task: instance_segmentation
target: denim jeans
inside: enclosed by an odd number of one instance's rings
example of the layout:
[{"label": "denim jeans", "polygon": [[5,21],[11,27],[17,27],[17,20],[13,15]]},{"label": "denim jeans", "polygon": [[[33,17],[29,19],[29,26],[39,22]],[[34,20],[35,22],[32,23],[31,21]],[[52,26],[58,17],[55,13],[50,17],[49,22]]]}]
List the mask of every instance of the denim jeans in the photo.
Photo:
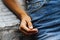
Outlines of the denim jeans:
[{"label": "denim jeans", "polygon": [[[29,36],[30,40],[60,40],[60,0],[44,0],[46,1],[42,0],[33,0],[29,2],[28,3],[28,9],[27,10],[29,15],[32,19],[32,21],[34,28],[38,28],[38,33],[34,35],[33,34],[30,38]],[[28,38],[28,40],[29,40],[29,39]]]}]

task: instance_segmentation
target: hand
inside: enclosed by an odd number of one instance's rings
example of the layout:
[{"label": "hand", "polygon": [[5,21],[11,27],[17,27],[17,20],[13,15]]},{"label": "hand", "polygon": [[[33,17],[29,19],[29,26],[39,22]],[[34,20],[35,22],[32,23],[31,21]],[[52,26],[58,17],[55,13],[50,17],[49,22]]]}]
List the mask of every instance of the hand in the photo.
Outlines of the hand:
[{"label": "hand", "polygon": [[19,28],[21,32],[25,34],[26,35],[31,35],[37,33],[39,31],[35,28],[33,28],[33,26],[31,22],[31,18],[30,17],[25,15],[25,16],[21,18],[21,23]]}]

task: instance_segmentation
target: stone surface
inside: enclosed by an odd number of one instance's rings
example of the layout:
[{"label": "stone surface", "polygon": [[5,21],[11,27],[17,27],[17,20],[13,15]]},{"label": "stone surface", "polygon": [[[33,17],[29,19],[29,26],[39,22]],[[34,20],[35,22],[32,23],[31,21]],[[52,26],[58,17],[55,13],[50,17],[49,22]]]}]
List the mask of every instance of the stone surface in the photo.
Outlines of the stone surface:
[{"label": "stone surface", "polygon": [[[22,36],[23,36],[21,32],[18,30],[20,22],[20,20],[15,16],[17,15],[15,15],[3,4],[2,0],[0,0],[0,40],[22,40],[23,39]],[[24,1],[19,1],[19,0],[17,1],[22,3],[20,4],[24,4],[22,2]],[[24,8],[23,9],[25,8],[22,6],[20,6]]]},{"label": "stone surface", "polygon": [[19,21],[21,20],[17,19],[17,18],[7,7],[3,4],[2,0],[0,0],[0,27],[11,26],[19,24]]},{"label": "stone surface", "polygon": [[2,28],[0,28],[0,40],[21,40],[23,35],[22,34],[18,29],[19,27],[19,25],[14,25],[16,26],[10,26],[9,28],[9,26]]},{"label": "stone surface", "polygon": [[[0,40],[20,40],[22,36],[22,35],[18,29],[17,28],[16,30],[14,25],[13,29],[6,29],[0,30]],[[16,27],[17,27],[17,26],[16,25]]]}]

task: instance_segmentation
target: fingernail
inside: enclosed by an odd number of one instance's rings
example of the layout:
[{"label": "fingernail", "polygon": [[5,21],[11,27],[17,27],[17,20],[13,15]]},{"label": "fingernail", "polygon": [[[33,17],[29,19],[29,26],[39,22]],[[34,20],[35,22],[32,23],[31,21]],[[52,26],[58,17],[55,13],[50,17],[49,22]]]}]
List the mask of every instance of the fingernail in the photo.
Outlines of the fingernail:
[{"label": "fingernail", "polygon": [[33,29],[33,27],[31,26],[28,28]]},{"label": "fingernail", "polygon": [[38,32],[38,29],[36,28],[32,29],[35,30]]}]

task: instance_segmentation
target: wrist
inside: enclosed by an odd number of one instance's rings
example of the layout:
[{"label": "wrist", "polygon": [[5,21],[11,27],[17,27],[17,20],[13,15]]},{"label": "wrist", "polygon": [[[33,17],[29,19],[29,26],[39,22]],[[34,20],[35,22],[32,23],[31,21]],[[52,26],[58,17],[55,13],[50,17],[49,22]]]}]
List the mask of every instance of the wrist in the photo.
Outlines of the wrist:
[{"label": "wrist", "polygon": [[25,13],[24,15],[23,12],[20,16],[21,19],[26,18],[29,16]]}]

